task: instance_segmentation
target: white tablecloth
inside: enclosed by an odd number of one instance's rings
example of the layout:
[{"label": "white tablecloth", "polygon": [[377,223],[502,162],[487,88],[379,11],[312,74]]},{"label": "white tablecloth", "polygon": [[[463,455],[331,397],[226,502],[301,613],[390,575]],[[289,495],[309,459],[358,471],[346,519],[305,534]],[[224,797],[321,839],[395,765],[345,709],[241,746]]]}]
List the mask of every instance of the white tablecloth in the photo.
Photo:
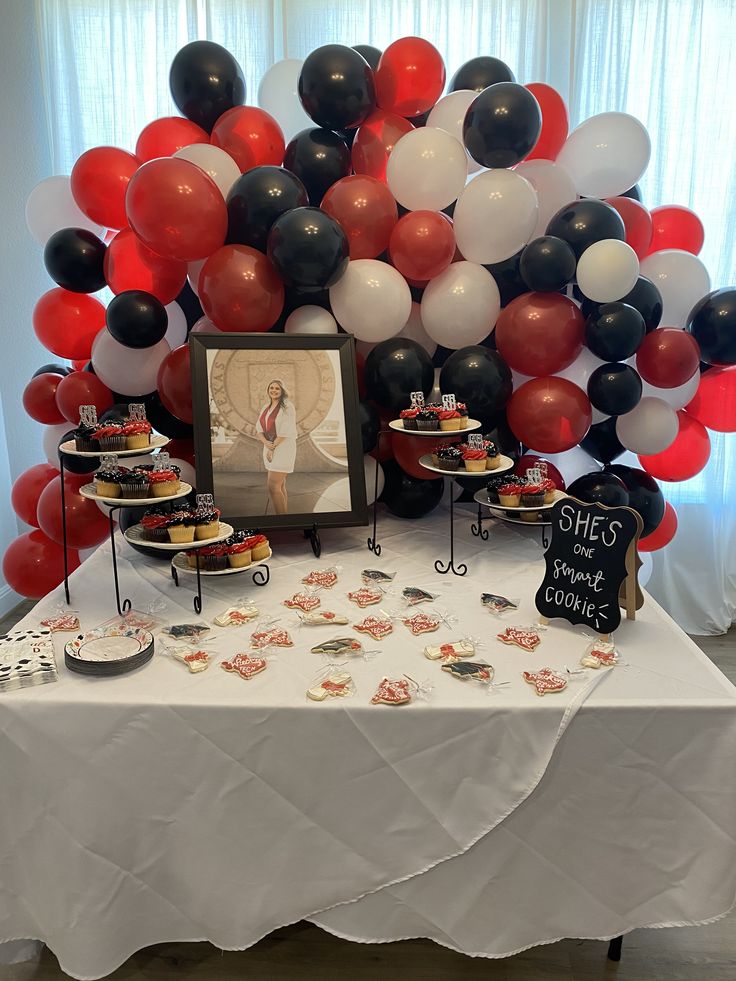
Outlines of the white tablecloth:
[{"label": "white tablecloth", "polygon": [[[736,691],[652,600],[616,633],[626,666],[574,677],[565,693],[539,699],[521,677],[522,668],[575,666],[587,642],[582,629],[553,623],[533,655],[501,645],[493,635],[506,624],[534,621],[533,597],[543,571],[537,534],[496,525],[487,544],[461,531],[456,549],[471,568],[465,579],[435,574],[432,561],[446,548],[446,516],[439,513],[420,523],[382,520],[380,560],[364,549],[365,531],[324,533],[325,556],[316,562],[301,541],[276,549],[270,585],[258,589],[246,575],[206,581],[204,620],[245,594],[292,631],[296,647],[280,652],[264,673],[247,683],[215,666],[196,676],[165,655],[134,674],[110,680],[72,676],[63,669],[63,635],[57,635],[60,683],[0,695],[0,940],[31,938],[47,942],[68,975],[100,978],[144,945],[162,941],[206,939],[223,948],[245,948],[276,927],[306,917],[343,936],[366,941],[423,935],[468,953],[495,957],[561,937],[611,937],[636,927],[702,922],[726,914],[736,894]],[[361,620],[365,613],[345,600],[365,566],[397,572],[396,589],[382,608],[399,609],[401,585],[418,585],[440,594],[433,607],[457,616],[458,624],[416,639],[400,623],[373,657],[351,661],[356,697],[309,703],[304,692],[324,663],[308,647],[347,628],[304,628],[280,605],[310,569],[339,564],[339,585],[322,595],[322,604]],[[121,584],[138,609],[163,596],[166,622],[192,621],[190,579],[177,590],[168,578],[168,566],[148,561],[121,543]],[[453,679],[421,655],[424,645],[464,635],[485,639],[477,655],[495,665],[497,681],[511,684],[493,691]],[[72,577],[72,602],[87,629],[111,616],[110,554],[104,547]],[[430,698],[401,708],[369,705],[378,680],[405,674],[434,685]],[[499,622],[480,606],[482,590],[522,598],[520,613]],[[215,630],[205,646],[222,656],[246,648],[250,627]],[[58,595],[44,600],[23,623],[34,624],[58,604]]]}]

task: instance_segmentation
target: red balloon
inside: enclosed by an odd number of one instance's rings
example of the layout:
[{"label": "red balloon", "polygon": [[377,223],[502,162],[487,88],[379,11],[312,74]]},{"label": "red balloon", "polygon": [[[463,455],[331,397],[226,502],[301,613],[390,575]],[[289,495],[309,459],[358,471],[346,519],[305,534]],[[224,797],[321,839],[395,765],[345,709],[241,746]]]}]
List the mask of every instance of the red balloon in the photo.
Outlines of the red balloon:
[{"label": "red balloon", "polygon": [[713,368],[702,374],[695,397],[686,407],[686,411],[710,430],[727,433],[736,432],[736,366],[721,368]]},{"label": "red balloon", "polygon": [[634,199],[622,196],[605,198],[606,202],[618,212],[623,221],[625,229],[625,241],[636,253],[639,259],[644,258],[651,250],[653,227],[651,215],[644,205]]},{"label": "red balloon", "polygon": [[95,405],[97,412],[98,418],[116,402],[112,392],[93,372],[75,371],[62,379],[56,393],[56,404],[64,419],[76,425],[80,422],[79,407],[83,405]]},{"label": "red balloon", "polygon": [[182,459],[189,463],[193,468],[195,465],[195,460],[193,443],[193,439],[185,439],[172,439],[167,446],[166,449],[172,459]]},{"label": "red balloon", "polygon": [[555,485],[560,490],[565,490],[566,486],[564,479],[558,469],[543,457],[533,454],[523,454],[518,460],[513,470],[514,474],[520,476],[524,476],[527,470],[537,466],[540,462],[546,464],[548,477]]},{"label": "red balloon", "polygon": [[[420,457],[432,452],[435,445],[433,441],[424,437],[409,436],[401,434],[391,439],[394,458],[404,471],[417,478],[427,480],[437,479],[437,474],[424,468],[418,461]],[[445,446],[460,442],[462,437],[458,436],[456,439],[448,437],[436,441],[438,445]]]},{"label": "red balloon", "polygon": [[407,117],[419,116],[432,108],[443,93],[446,75],[444,63],[438,50],[426,40],[418,37],[404,37],[390,44],[382,53],[375,73],[376,103],[383,109]]},{"label": "red balloon", "polygon": [[[65,493],[67,540],[69,547],[77,549],[89,548],[99,544],[109,533],[108,520],[94,501],[81,496],[79,492],[79,487],[90,480],[89,474],[77,475],[67,474],[65,478]],[[55,542],[61,544],[63,540],[61,509],[61,476],[49,482],[39,497],[37,512],[39,526],[46,536]]]},{"label": "red balloon", "polygon": [[93,221],[108,228],[119,229],[127,224],[125,201],[131,179],[139,167],[139,161],[133,154],[115,147],[104,146],[91,149],[81,155],[73,167],[71,175],[71,190],[77,205]]},{"label": "red balloon", "polygon": [[157,378],[157,388],[161,401],[166,409],[183,422],[193,423],[193,413],[191,387],[190,353],[188,344],[183,344],[170,352],[164,359],[159,368]]},{"label": "red balloon", "polygon": [[417,210],[404,215],[397,223],[391,234],[389,246],[389,255],[392,263],[405,277],[417,280],[429,280],[441,274],[452,262],[456,247],[454,232],[451,222],[441,213],[425,210]]},{"label": "red balloon", "polygon": [[194,144],[209,143],[209,137],[206,131],[186,118],[178,117],[164,117],[153,121],[143,128],[137,140],[135,153],[138,160],[142,163],[155,158],[169,156],[186,146]]},{"label": "red balloon", "polygon": [[667,545],[674,537],[676,533],[678,525],[678,520],[675,510],[670,502],[666,501],[664,515],[660,523],[656,529],[647,536],[639,539],[638,548],[640,552],[652,552],[660,549]]},{"label": "red balloon", "polygon": [[57,406],[56,401],[57,390],[64,376],[50,372],[46,372],[33,378],[25,387],[22,398],[24,409],[31,418],[38,422],[48,425],[60,424],[66,419]]},{"label": "red balloon", "polygon": [[142,165],[131,180],[126,199],[127,216],[131,227],[144,244],[154,251],[168,258],[189,262],[209,256],[223,244],[227,230],[227,210],[222,194],[209,176],[200,168],[189,161],[173,157],[152,160]]},{"label": "red balloon", "polygon": [[683,410],[677,412],[679,427],[679,432],[673,443],[665,450],[657,454],[639,456],[641,467],[652,476],[664,481],[675,482],[686,480],[700,473],[706,465],[710,456],[711,447],[709,435],[703,424]]},{"label": "red balloon", "polygon": [[44,294],[35,305],[32,317],[34,330],[40,342],[55,355],[71,360],[89,360],[93,342],[99,332],[105,325],[105,307],[96,299],[86,294],[73,293],[57,287]]},{"label": "red balloon", "polygon": [[[560,293],[530,292],[516,297],[502,310],[496,323],[495,334],[497,350],[510,367],[520,373],[532,376],[544,376],[553,374],[570,365],[582,350],[585,327],[585,320],[580,310],[572,300]],[[537,449],[544,449],[548,452],[557,452],[530,442]]]},{"label": "red balloon", "polygon": [[356,174],[364,174],[375,178],[385,183],[388,158],[399,139],[415,128],[410,122],[397,114],[376,109],[357,130],[351,152],[353,168]]},{"label": "red balloon", "polygon": [[542,125],[539,137],[535,145],[525,158],[525,160],[540,158],[554,161],[562,148],[567,138],[569,130],[569,119],[566,105],[561,95],[552,87],[544,83],[531,83],[523,86],[534,95],[540,107],[542,118]]},{"label": "red balloon", "polygon": [[211,136],[211,143],[227,152],[237,163],[242,173],[261,165],[282,165],[285,149],[284,135],[278,123],[268,112],[254,106],[236,106],[222,114],[214,125]]},{"label": "red balloon", "polygon": [[544,453],[559,453],[570,449],[582,440],[590,427],[592,419],[592,409],[586,394],[576,385],[563,378],[553,377],[534,378],[520,386],[512,395],[507,407],[507,418],[513,432],[521,442]]},{"label": "red balloon", "polygon": [[385,184],[375,178],[360,173],[340,179],[330,187],[323,198],[320,207],[340,224],[348,238],[351,259],[377,258],[388,246],[390,237],[398,219],[398,210],[395,200]]},{"label": "red balloon", "polygon": [[646,382],[658,388],[675,388],[690,380],[698,369],[700,362],[700,349],[698,343],[692,335],[680,329],[664,327],[655,330],[646,335],[636,354],[636,366],[639,373]]},{"label": "red balloon", "polygon": [[59,470],[47,463],[41,463],[31,467],[20,475],[13,484],[11,492],[11,503],[16,515],[25,523],[34,527],[39,527],[37,512],[38,501],[41,493],[50,481],[59,476]]},{"label": "red balloon", "polygon": [[[34,530],[19,537],[12,542],[5,553],[2,564],[3,576],[10,587],[16,592],[23,596],[34,599],[40,599],[62,582],[64,575],[64,559],[63,548],[51,540],[41,530]],[[68,550],[68,567],[70,573],[80,566],[80,559],[76,550]]]},{"label": "red balloon", "polygon": [[704,241],[704,230],[701,220],[693,211],[685,207],[676,205],[657,207],[652,210],[653,234],[649,251],[651,253],[666,249],[679,249],[698,255],[702,248]]},{"label": "red balloon", "polygon": [[181,291],[187,279],[187,266],[185,262],[160,256],[144,245],[131,229],[125,228],[117,233],[107,249],[104,260],[104,275],[110,289],[116,294],[129,290],[141,290],[154,296],[165,305],[173,301]]},{"label": "red balloon", "polygon": [[250,247],[242,245],[227,245],[219,249],[210,257],[202,268],[199,279],[199,298],[205,313],[220,330],[227,331],[260,332],[266,331],[275,323],[282,311],[284,302],[284,291],[282,282],[274,266],[264,254]]}]

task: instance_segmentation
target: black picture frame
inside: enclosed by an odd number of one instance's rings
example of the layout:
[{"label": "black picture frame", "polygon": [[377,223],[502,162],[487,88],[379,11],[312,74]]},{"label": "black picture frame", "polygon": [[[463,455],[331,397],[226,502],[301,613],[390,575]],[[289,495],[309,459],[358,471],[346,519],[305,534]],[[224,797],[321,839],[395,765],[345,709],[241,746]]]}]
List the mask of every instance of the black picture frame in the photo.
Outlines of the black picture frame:
[{"label": "black picture frame", "polygon": [[[352,335],[316,335],[218,332],[196,334],[189,337],[192,381],[194,439],[198,493],[212,493],[216,503],[222,510],[222,518],[237,528],[301,530],[358,526],[368,524],[362,441],[358,410],[359,400],[354,339]],[[297,511],[285,514],[267,513],[235,513],[219,495],[213,462],[212,407],[213,400],[207,355],[213,351],[255,352],[260,365],[264,364],[263,352],[273,352],[273,363],[301,352],[337,352],[344,416],[347,471],[350,497],[349,508],[329,511]],[[247,387],[239,388],[243,400],[251,399]],[[307,433],[295,439],[298,445]],[[292,473],[291,477],[298,479],[299,473]]]}]

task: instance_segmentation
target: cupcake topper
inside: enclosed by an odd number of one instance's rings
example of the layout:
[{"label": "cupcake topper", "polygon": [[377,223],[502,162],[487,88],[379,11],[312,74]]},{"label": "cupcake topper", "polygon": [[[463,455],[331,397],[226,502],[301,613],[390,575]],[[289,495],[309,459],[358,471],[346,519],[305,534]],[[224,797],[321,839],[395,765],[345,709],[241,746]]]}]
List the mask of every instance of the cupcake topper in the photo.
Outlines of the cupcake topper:
[{"label": "cupcake topper", "polygon": [[411,408],[420,408],[424,406],[425,400],[424,393],[421,391],[410,392]]},{"label": "cupcake topper", "polygon": [[214,498],[212,493],[198,493],[196,496],[196,506],[198,510],[203,510],[210,511],[214,510]]},{"label": "cupcake topper", "polygon": [[482,435],[477,433],[473,433],[468,435],[467,440],[467,444],[469,448],[474,449],[483,449],[484,440]]},{"label": "cupcake topper", "polygon": [[547,479],[549,474],[548,473],[548,465],[547,461],[541,460],[536,462],[535,467],[539,469],[540,472],[543,479]]},{"label": "cupcake topper", "polygon": [[82,405],[79,407],[80,419],[80,425],[90,427],[96,425],[98,421],[97,416],[97,410],[95,405]]},{"label": "cupcake topper", "polygon": [[456,410],[456,398],[454,394],[447,394],[442,396],[442,405],[443,409],[448,410]]},{"label": "cupcake topper", "polygon": [[542,472],[539,466],[535,466],[526,470],[526,477],[529,482],[533,484],[540,484],[543,478]]},{"label": "cupcake topper", "polygon": [[100,456],[101,466],[102,469],[112,469],[117,467],[118,463],[118,454],[104,454]]},{"label": "cupcake topper", "polygon": [[153,459],[154,463],[154,471],[161,471],[169,468],[170,460],[170,453],[161,450]]},{"label": "cupcake topper", "polygon": [[128,410],[129,420],[135,422],[146,421],[146,411],[144,403],[130,403],[128,406]]}]

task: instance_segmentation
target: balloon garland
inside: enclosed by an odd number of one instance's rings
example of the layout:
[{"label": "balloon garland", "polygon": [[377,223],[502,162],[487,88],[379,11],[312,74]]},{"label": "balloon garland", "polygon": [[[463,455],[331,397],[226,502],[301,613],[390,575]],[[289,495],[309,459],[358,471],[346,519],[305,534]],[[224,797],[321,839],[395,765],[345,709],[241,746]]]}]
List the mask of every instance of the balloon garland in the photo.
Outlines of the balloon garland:
[{"label": "balloon garland", "polygon": [[[100,418],[120,402],[143,401],[153,426],[174,440],[169,449],[185,467],[194,464],[187,332],[220,331],[352,332],[357,341],[363,452],[377,454],[378,431],[405,405],[410,391],[455,393],[506,452],[520,453],[517,473],[544,457],[551,477],[584,500],[633,506],[644,518],[643,551],[664,547],[676,533],[677,517],[656,482],[688,479],[702,470],[711,452],[708,431],[736,432],[736,288],[714,290],[699,257],[705,234],[698,216],[681,205],[646,208],[638,187],[652,151],[645,127],[624,112],[601,112],[571,131],[561,95],[545,83],[519,84],[510,68],[494,56],[475,57],[457,69],[445,90],[446,70],[439,51],[421,37],[397,39],[383,52],[368,45],[325,44],[301,62],[289,58],[272,66],[261,79],[256,106],[247,106],[243,72],[232,54],[211,41],[193,41],[175,55],[169,78],[172,98],[181,115],[152,120],[140,133],[133,150],[97,146],[84,151],[68,176],[47,178],[29,196],[25,217],[55,286],[37,301],[32,328],[50,353],[73,364],[47,363],[28,382],[22,399],[28,415],[44,425],[47,462],[29,468],[14,483],[11,502],[18,517],[35,529],[12,543],[3,560],[4,577],[17,592],[38,597],[61,581],[58,448],[84,404],[95,404]],[[421,517],[440,502],[442,484],[417,465],[418,447],[384,438],[379,451],[385,470],[384,503],[399,517]],[[77,492],[98,461],[69,458],[65,489],[72,568],[106,534],[102,513]],[[106,308],[93,294],[105,285],[116,295]],[[628,450],[638,455],[640,467],[614,462]]]}]

